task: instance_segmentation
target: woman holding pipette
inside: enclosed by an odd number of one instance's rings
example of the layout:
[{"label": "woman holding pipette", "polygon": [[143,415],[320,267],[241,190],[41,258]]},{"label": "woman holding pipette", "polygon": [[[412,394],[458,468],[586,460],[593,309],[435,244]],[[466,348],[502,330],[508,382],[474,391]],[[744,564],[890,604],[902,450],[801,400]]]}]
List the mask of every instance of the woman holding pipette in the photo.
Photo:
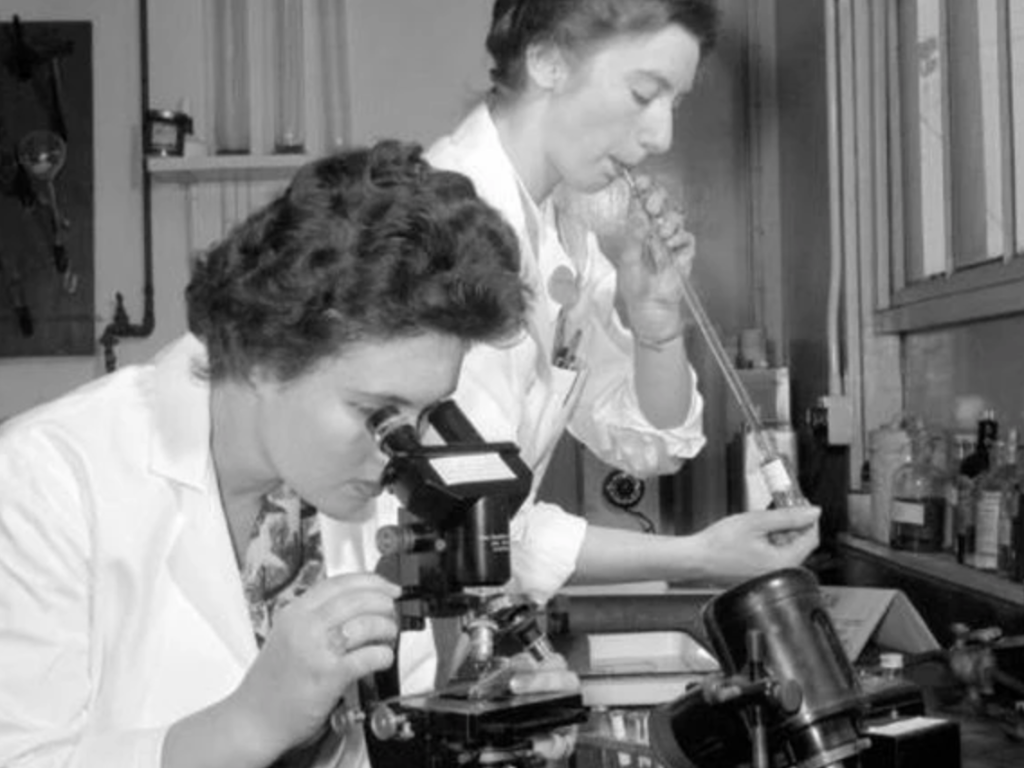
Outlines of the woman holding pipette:
[{"label": "woman holding pipette", "polygon": [[[688,274],[695,244],[661,189],[637,173],[635,183],[647,216],[633,215],[639,235],[603,239],[602,244],[622,246],[607,258],[577,206],[561,204],[566,191],[589,193],[607,188],[629,199],[622,172],[671,147],[674,111],[693,86],[701,60],[714,45],[719,16],[712,0],[496,0],[486,46],[493,60],[491,91],[454,132],[434,145],[427,155],[433,164],[468,174],[483,197],[503,212],[519,235],[524,274],[535,290],[528,332],[513,347],[479,347],[468,354],[456,399],[486,438],[518,441],[539,482],[557,440],[567,429],[604,461],[641,477],[674,472],[703,446],[702,402],[683,338],[682,275]],[[726,518],[690,537],[657,536],[600,528],[542,501],[531,499],[514,519],[514,563],[519,586],[543,600],[569,579],[584,582],[654,579],[732,582],[803,561],[817,545],[817,509],[807,507]],[[652,228],[658,246],[647,251],[643,240]]]}]

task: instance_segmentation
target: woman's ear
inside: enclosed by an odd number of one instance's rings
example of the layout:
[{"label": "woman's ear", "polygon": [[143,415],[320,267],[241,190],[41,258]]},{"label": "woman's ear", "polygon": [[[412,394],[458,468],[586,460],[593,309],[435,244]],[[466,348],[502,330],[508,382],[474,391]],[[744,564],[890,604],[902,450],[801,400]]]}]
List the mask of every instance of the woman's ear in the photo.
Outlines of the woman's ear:
[{"label": "woman's ear", "polygon": [[568,75],[568,63],[563,53],[559,47],[551,43],[535,43],[528,46],[526,53],[527,72],[530,80],[535,86],[543,90],[554,90],[560,87]]}]

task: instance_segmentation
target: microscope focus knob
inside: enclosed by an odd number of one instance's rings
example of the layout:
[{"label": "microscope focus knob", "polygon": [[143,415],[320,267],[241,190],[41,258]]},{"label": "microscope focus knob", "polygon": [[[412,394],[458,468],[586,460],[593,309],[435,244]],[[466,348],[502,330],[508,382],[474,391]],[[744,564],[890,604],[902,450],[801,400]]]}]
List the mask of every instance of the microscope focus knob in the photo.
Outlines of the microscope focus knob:
[{"label": "microscope focus knob", "polygon": [[383,556],[392,556],[400,554],[419,553],[444,550],[446,542],[437,535],[436,531],[421,525],[388,525],[380,528],[376,535],[376,543],[379,553]]},{"label": "microscope focus knob", "polygon": [[776,684],[772,693],[772,697],[781,710],[787,715],[795,714],[799,710],[803,703],[803,691],[801,685],[794,680],[782,680]]},{"label": "microscope focus knob", "polygon": [[360,726],[365,719],[365,713],[358,709],[342,703],[332,713],[330,719],[330,726],[335,733],[342,736],[346,735],[356,728]]},{"label": "microscope focus knob", "polygon": [[381,741],[387,741],[397,738],[401,740],[407,740],[414,735],[407,716],[398,714],[388,706],[383,704],[375,707],[371,714],[370,721],[370,728],[375,737]]}]

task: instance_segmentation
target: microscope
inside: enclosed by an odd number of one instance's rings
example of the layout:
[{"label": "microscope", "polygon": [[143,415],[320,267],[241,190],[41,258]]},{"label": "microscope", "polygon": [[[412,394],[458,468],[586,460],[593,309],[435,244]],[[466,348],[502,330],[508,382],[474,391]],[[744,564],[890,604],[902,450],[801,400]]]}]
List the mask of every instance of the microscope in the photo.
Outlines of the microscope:
[{"label": "microscope", "polygon": [[427,618],[459,618],[469,646],[468,656],[452,682],[426,695],[401,695],[396,665],[360,685],[371,762],[376,766],[523,766],[536,763],[538,747],[560,728],[583,721],[587,716],[578,693],[511,694],[508,684],[513,672],[511,659],[498,651],[509,644],[542,662],[554,653],[538,621],[538,608],[525,597],[506,593],[511,573],[510,520],[531,489],[532,475],[513,443],[486,443],[454,402],[448,400],[431,409],[422,423],[439,439],[438,444],[422,444],[418,427],[402,418],[396,408],[386,407],[371,415],[367,425],[389,460],[381,483],[402,502],[398,525],[381,528],[376,539],[382,562],[377,568],[399,583],[403,592],[397,603],[400,631],[423,629]]},{"label": "microscope", "polygon": [[703,627],[725,673],[651,711],[649,725],[651,747],[665,768],[850,768],[861,765],[859,758],[871,745],[864,723],[866,704],[855,674],[828,615],[815,577],[807,570],[796,568],[773,572],[740,585],[713,598],[702,610]]}]

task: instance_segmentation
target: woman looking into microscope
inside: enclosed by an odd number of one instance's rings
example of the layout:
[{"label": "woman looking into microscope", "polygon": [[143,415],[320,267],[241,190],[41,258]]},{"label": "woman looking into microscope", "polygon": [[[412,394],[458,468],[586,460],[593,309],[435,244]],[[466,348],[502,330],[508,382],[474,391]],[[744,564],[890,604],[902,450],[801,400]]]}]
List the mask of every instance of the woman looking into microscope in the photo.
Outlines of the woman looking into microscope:
[{"label": "woman looking into microscope", "polygon": [[366,764],[358,728],[343,743],[324,727],[329,715],[357,679],[392,664],[397,588],[374,573],[344,527],[367,518],[386,460],[366,426],[369,415],[389,405],[411,420],[453,391],[467,347],[515,334],[524,320],[527,291],[519,276],[516,236],[462,175],[429,168],[416,147],[387,142],[368,150],[351,150],[303,166],[285,192],[234,230],[196,265],[187,290],[188,332],[147,365],[129,366],[3,424],[0,436],[0,765],[24,768],[69,765],[127,768],[264,768],[293,748],[314,745],[330,766]]}]

